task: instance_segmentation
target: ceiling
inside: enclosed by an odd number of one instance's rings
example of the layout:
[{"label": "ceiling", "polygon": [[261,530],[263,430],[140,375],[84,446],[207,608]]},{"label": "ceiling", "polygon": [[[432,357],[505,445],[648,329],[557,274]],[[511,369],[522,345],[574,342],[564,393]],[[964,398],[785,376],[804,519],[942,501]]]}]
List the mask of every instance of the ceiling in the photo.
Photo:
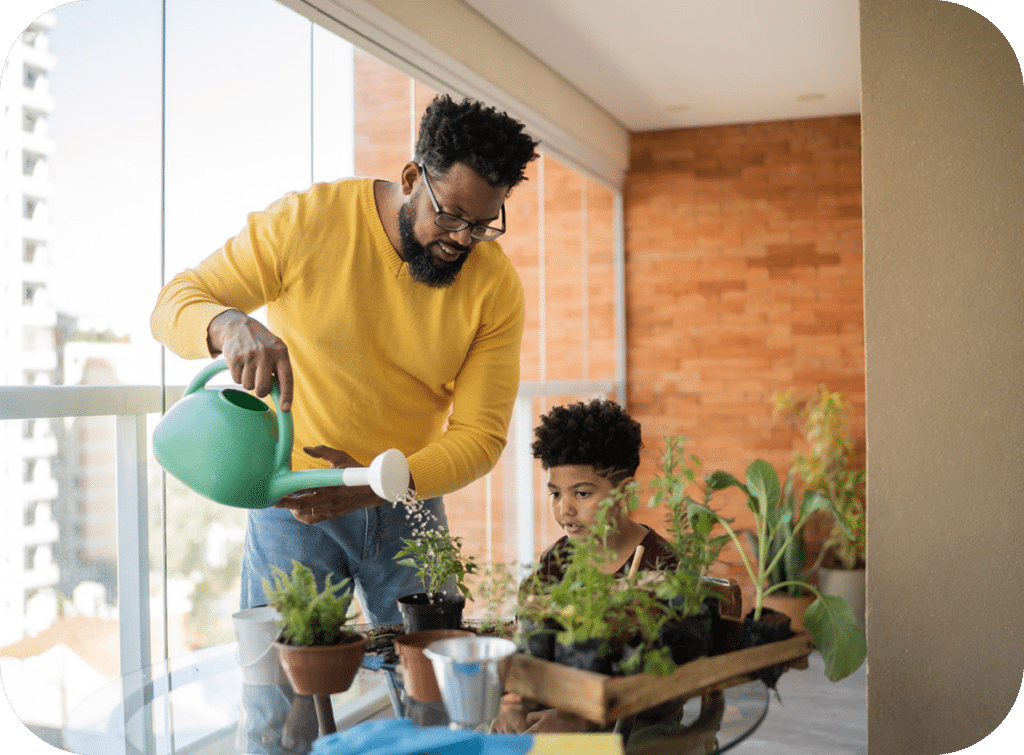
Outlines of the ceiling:
[{"label": "ceiling", "polygon": [[852,114],[860,112],[859,0],[529,0],[463,0],[580,90],[630,131],[639,131]]}]

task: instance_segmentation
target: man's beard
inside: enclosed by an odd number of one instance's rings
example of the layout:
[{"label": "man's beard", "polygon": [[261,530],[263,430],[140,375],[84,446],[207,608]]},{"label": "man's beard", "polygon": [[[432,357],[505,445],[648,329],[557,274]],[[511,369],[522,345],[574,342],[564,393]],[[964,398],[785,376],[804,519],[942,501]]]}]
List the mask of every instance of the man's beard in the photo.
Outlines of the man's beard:
[{"label": "man's beard", "polygon": [[[450,287],[455,281],[469,254],[466,250],[453,262],[435,259],[428,249],[417,241],[413,229],[415,217],[410,204],[403,204],[398,213],[402,256],[408,264],[410,275],[414,281],[436,288]],[[452,248],[460,248],[451,244]]]}]

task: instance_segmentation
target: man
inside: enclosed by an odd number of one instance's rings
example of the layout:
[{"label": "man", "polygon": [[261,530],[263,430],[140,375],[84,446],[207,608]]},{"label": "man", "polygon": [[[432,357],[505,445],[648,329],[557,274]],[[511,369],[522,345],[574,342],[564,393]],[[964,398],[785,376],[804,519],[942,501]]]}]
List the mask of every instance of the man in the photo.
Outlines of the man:
[{"label": "man", "polygon": [[[521,123],[478,102],[438,96],[421,119],[414,160],[404,166],[397,182],[350,178],[287,195],[264,211],[251,214],[246,228],[196,268],[179,273],[161,292],[151,320],[154,336],[183,358],[223,356],[235,381],[263,397],[278,380],[282,410],[292,411],[295,433],[291,468],[366,466],[378,454],[394,446],[408,456],[411,487],[442,526],[446,523],[441,496],[489,472],[503,449],[519,376],[519,352],[525,309],[520,279],[495,240],[505,229],[504,201],[536,155],[537,142],[525,132]],[[267,509],[250,511],[243,561],[241,606],[265,603],[262,582],[274,564],[290,573],[292,558],[311,568],[321,587],[326,573],[353,578],[364,611],[374,623],[400,621],[395,598],[421,590],[412,570],[392,560],[413,529],[402,506],[387,505],[367,487],[335,487],[292,496]],[[266,303],[269,328],[246,315]]]}]

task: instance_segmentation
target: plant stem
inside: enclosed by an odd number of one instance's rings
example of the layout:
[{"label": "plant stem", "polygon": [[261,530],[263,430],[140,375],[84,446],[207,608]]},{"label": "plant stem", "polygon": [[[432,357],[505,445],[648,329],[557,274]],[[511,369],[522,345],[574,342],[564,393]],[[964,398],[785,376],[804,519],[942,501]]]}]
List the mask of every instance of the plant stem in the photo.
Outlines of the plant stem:
[{"label": "plant stem", "polygon": [[719,522],[737,548],[749,577],[754,586],[755,594],[755,620],[760,617],[761,605],[763,598],[763,586],[760,584],[747,556],[746,553],[733,529],[720,517],[716,516]]}]

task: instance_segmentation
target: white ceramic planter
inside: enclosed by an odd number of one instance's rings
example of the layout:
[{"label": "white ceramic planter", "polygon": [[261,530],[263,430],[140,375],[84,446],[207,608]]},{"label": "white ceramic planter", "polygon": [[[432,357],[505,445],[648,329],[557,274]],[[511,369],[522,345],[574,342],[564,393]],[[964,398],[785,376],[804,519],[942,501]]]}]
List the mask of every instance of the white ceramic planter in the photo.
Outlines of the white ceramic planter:
[{"label": "white ceramic planter", "polygon": [[851,606],[858,625],[865,632],[865,602],[866,590],[865,569],[850,570],[840,569],[832,569],[821,567],[818,574],[818,586],[821,593],[840,596],[846,599]]}]

